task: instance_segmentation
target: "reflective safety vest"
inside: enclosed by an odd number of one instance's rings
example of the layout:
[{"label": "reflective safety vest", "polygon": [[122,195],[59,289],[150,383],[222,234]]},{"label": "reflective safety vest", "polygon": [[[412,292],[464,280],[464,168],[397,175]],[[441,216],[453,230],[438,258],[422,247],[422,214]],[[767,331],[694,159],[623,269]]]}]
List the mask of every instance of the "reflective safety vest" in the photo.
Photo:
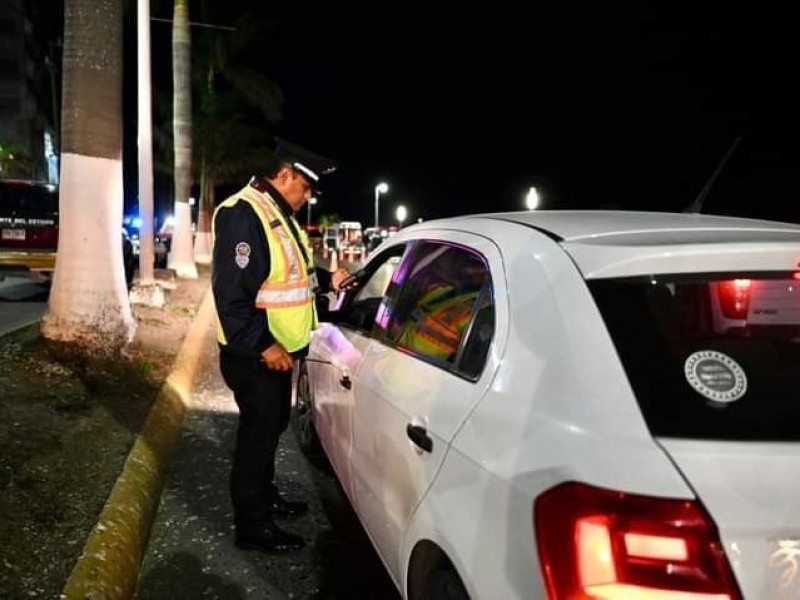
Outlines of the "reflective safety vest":
[{"label": "reflective safety vest", "polygon": [[[248,202],[258,217],[264,229],[270,254],[270,271],[267,278],[262,284],[255,299],[255,307],[267,310],[269,330],[276,340],[290,353],[308,346],[311,332],[317,325],[317,316],[314,298],[316,278],[312,264],[307,264],[299,245],[292,233],[287,219],[271,197],[248,185],[221,203],[215,211],[212,223],[215,232],[217,212],[221,209],[235,206],[240,201]],[[305,233],[292,216],[290,218],[299,234],[307,257],[312,261],[312,253]],[[227,346],[227,340],[218,322],[218,342]]]},{"label": "reflective safety vest", "polygon": [[456,292],[452,287],[443,285],[425,292],[410,315],[408,324],[398,340],[401,345],[429,356],[449,361],[454,359],[464,332],[469,323],[479,291],[469,292]]}]

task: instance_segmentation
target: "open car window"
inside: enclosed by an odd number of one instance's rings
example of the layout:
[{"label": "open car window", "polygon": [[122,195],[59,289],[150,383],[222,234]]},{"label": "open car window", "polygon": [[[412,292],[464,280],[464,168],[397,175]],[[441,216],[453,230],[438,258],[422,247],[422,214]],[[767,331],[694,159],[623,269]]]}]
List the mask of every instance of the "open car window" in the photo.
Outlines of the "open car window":
[{"label": "open car window", "polygon": [[397,269],[401,262],[405,249],[405,245],[399,245],[388,249],[379,256],[372,260],[364,273],[359,276],[359,281],[342,304],[337,322],[342,325],[365,332],[369,332],[374,328],[379,312],[385,313],[386,307],[390,305],[388,298],[395,287],[398,273]]}]

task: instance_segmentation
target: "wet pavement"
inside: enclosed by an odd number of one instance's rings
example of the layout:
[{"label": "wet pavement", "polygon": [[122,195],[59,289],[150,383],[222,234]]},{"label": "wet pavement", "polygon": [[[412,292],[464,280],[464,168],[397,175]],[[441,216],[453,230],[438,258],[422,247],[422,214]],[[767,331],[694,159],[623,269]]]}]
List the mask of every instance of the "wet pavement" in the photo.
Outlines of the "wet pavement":
[{"label": "wet pavement", "polygon": [[277,484],[288,498],[306,500],[310,506],[310,513],[297,520],[278,522],[287,529],[304,537],[308,545],[302,551],[280,556],[268,556],[257,552],[238,550],[233,543],[232,511],[228,494],[228,479],[237,419],[236,406],[219,373],[214,335],[209,328],[192,405],[186,413],[180,439],[169,467],[166,485],[140,573],[137,599],[202,598],[234,599],[287,598],[340,599],[375,598],[392,600],[400,598],[330,469],[320,469],[310,464],[298,450],[290,427],[283,435],[277,461]]}]

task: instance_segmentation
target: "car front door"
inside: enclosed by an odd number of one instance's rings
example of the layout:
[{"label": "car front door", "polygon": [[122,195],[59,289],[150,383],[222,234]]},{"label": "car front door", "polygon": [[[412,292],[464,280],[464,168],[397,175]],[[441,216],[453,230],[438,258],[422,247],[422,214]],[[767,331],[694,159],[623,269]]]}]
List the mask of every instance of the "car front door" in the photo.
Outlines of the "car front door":
[{"label": "car front door", "polygon": [[494,335],[494,304],[491,271],[502,272],[500,254],[493,242],[479,236],[449,232],[447,241],[422,241],[409,251],[398,268],[397,287],[390,292],[376,319],[372,340],[364,352],[354,385],[353,440],[353,482],[357,509],[394,580],[402,581],[400,558],[401,538],[410,518],[436,476],[454,434],[470,410],[487,389],[491,377],[481,377],[484,362]]},{"label": "car front door", "polygon": [[354,498],[350,459],[352,443],[352,417],[354,402],[353,381],[370,341],[370,332],[405,247],[399,243],[376,256],[358,276],[356,286],[342,301],[341,310],[331,312],[332,322],[323,322],[314,334],[307,363],[313,385],[315,429],[345,491],[353,502]]}]

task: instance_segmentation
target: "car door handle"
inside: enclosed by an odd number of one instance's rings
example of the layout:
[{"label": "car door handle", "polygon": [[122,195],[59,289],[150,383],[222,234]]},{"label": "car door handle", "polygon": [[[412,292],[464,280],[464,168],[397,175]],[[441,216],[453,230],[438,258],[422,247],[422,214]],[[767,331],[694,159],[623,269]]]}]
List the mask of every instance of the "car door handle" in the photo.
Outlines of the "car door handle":
[{"label": "car door handle", "polygon": [[346,373],[345,375],[343,375],[339,381],[340,384],[344,389],[349,390],[352,388],[352,382],[350,378]]},{"label": "car door handle", "polygon": [[426,428],[419,425],[413,425],[409,423],[407,426],[406,431],[409,438],[412,442],[423,450],[429,453],[432,453],[433,443],[432,438],[428,436]]}]

